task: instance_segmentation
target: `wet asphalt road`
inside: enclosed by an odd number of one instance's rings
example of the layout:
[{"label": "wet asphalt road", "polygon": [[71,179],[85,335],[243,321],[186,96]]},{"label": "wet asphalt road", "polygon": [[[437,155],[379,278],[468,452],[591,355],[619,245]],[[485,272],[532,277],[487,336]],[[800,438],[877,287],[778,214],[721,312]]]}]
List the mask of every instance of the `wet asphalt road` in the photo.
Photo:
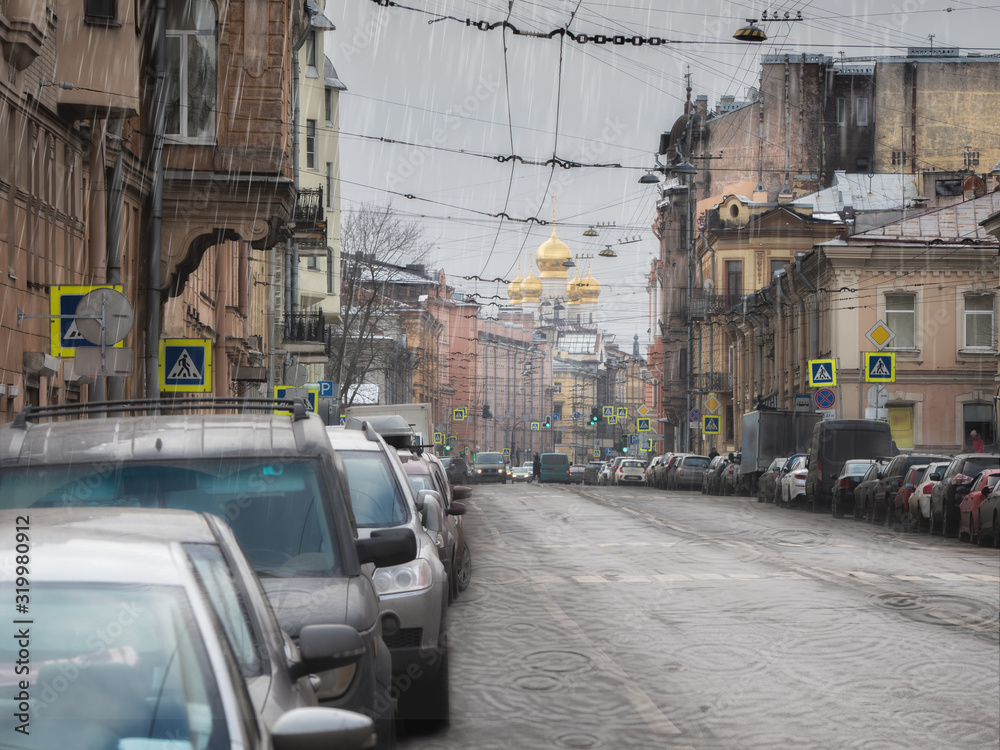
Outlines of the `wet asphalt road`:
[{"label": "wet asphalt road", "polygon": [[881,527],[757,503],[755,498],[713,497],[647,488],[517,485],[476,487],[465,522],[474,562],[472,585],[450,610],[452,723],[446,731],[400,738],[401,750],[553,748],[719,748],[1000,748],[1000,552],[927,535],[891,533]]}]

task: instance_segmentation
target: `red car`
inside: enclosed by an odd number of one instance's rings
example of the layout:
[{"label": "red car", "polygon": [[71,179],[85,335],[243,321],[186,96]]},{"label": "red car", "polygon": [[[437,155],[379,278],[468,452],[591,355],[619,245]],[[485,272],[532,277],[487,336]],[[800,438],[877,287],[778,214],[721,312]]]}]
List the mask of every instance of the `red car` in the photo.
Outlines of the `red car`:
[{"label": "red car", "polygon": [[990,493],[994,491],[1000,479],[1000,469],[988,469],[981,472],[975,479],[970,490],[959,506],[959,518],[958,539],[961,540],[965,535],[970,542],[978,538],[980,526],[979,509],[981,505]]},{"label": "red car", "polygon": [[909,511],[909,500],[927,465],[914,465],[907,470],[901,486],[894,497],[894,512],[886,512],[886,526],[892,526],[897,521],[902,522]]}]

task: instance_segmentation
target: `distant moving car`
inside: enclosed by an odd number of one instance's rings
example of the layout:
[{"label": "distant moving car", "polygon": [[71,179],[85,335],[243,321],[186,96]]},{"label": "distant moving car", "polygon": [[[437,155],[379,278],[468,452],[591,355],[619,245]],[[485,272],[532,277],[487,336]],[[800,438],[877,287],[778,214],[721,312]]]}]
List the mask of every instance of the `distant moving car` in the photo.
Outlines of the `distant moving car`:
[{"label": "distant moving car", "polygon": [[507,473],[506,464],[503,454],[499,452],[478,452],[475,457],[470,477],[474,483],[482,483],[495,482],[505,484],[507,480]]},{"label": "distant moving car", "polygon": [[531,480],[532,476],[532,462],[529,461],[512,469],[512,482],[527,482]]},{"label": "distant moving car", "polygon": [[785,457],[778,457],[773,460],[761,475],[758,481],[758,502],[774,502],[776,492],[777,482],[786,459]]},{"label": "distant moving car", "polygon": [[[298,649],[278,626],[250,564],[230,530],[219,517],[187,511],[137,508],[64,507],[0,512],[0,524],[11,532],[0,537],[0,557],[14,561],[19,526],[30,543],[30,669],[38,697],[45,696],[42,686],[56,686],[55,698],[35,702],[36,718],[24,740],[5,741],[5,747],[45,750],[52,748],[242,748],[260,750],[320,743],[332,747],[367,748],[374,741],[372,720],[354,712],[318,707],[308,674],[334,668],[352,668],[366,651],[360,634],[348,625],[307,625],[300,630]],[[0,584],[12,592],[16,573],[14,566],[0,566]]]},{"label": "distant moving car", "polygon": [[584,485],[597,485],[600,472],[604,465],[603,462],[590,462],[585,466],[583,480]]},{"label": "distant moving car", "polygon": [[[1000,476],[1000,469],[992,469],[981,472],[976,478],[968,493],[959,505],[959,522],[957,535],[960,540],[965,536],[970,542],[980,540],[980,546],[985,546],[982,542],[981,519],[981,509],[984,502],[996,489]],[[992,539],[992,521],[990,525],[991,532],[988,538]]]},{"label": "distant moving car", "polygon": [[615,485],[636,484],[645,484],[645,466],[642,460],[628,458],[619,463],[614,475],[613,482]]},{"label": "distant moving car", "polygon": [[570,464],[567,454],[554,452],[541,454],[540,459],[541,463],[539,481],[543,483],[570,483],[571,479]]},{"label": "distant moving car", "polygon": [[585,466],[578,464],[572,464],[570,467],[570,482],[576,484],[582,484],[584,481]]},{"label": "distant moving car", "polygon": [[831,513],[834,518],[842,518],[847,511],[853,512],[855,501],[855,490],[873,463],[871,459],[853,459],[846,462],[833,487],[831,502]]}]

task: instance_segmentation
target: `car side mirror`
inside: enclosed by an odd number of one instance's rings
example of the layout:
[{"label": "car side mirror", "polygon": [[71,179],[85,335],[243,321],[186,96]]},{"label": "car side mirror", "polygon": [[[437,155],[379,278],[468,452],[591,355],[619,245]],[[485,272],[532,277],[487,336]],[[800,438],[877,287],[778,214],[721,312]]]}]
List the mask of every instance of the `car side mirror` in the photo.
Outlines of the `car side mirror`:
[{"label": "car side mirror", "polygon": [[366,650],[364,643],[356,629],[350,626],[341,624],[317,624],[303,627],[299,635],[298,643],[301,661],[289,664],[289,673],[294,681],[304,676],[354,664],[365,654]]},{"label": "car side mirror", "polygon": [[438,494],[433,491],[426,490],[419,493],[425,495],[422,507],[422,523],[425,529],[431,532],[438,532],[442,531],[443,521],[443,513],[442,509],[443,505]]},{"label": "car side mirror", "polygon": [[934,481],[941,481],[941,474],[936,472],[931,474],[928,478],[929,480]]},{"label": "car side mirror", "polygon": [[416,538],[411,528],[375,529],[367,539],[356,539],[355,544],[360,564],[372,563],[377,567],[388,567],[405,563],[415,558],[417,553]]},{"label": "car side mirror", "polygon": [[897,479],[893,479],[890,483],[890,487],[894,489],[898,488],[900,485],[900,481]]},{"label": "car side mirror", "polygon": [[465,485],[455,485],[452,489],[452,495],[455,500],[465,500],[472,496],[473,492],[473,488]]},{"label": "car side mirror", "polygon": [[299,707],[286,712],[277,719],[271,729],[271,741],[275,750],[305,750],[317,747],[335,747],[344,750],[360,750],[371,747],[375,741],[374,726],[372,719],[354,711],[324,707]]},{"label": "car side mirror", "polygon": [[467,508],[465,504],[460,502],[453,502],[448,510],[448,515],[460,516],[465,515],[467,511]]},{"label": "car side mirror", "polygon": [[415,499],[415,504],[418,511],[423,511],[427,497],[435,497],[440,504],[441,501],[440,494],[434,490],[425,489],[418,492]]}]

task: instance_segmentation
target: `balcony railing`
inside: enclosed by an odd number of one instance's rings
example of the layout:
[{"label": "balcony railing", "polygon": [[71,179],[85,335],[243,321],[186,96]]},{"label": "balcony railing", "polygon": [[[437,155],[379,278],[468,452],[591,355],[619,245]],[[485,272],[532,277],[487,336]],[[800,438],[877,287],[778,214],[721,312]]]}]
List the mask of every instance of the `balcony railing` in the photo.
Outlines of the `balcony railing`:
[{"label": "balcony railing", "polygon": [[706,373],[698,373],[695,377],[695,385],[697,390],[705,393],[712,392],[732,392],[732,374],[727,372],[708,372]]},{"label": "balcony railing", "polygon": [[701,290],[695,290],[692,295],[691,308],[691,317],[697,319],[702,319],[711,315],[724,313],[741,302],[742,298],[741,294],[708,294]]},{"label": "balcony railing", "polygon": [[324,343],[326,339],[326,324],[322,310],[317,312],[295,313],[285,317],[284,324],[284,341],[315,342]]},{"label": "balcony railing", "polygon": [[299,188],[298,194],[293,213],[292,221],[297,224],[316,224],[325,220],[325,208],[323,200],[323,187],[315,188]]}]

